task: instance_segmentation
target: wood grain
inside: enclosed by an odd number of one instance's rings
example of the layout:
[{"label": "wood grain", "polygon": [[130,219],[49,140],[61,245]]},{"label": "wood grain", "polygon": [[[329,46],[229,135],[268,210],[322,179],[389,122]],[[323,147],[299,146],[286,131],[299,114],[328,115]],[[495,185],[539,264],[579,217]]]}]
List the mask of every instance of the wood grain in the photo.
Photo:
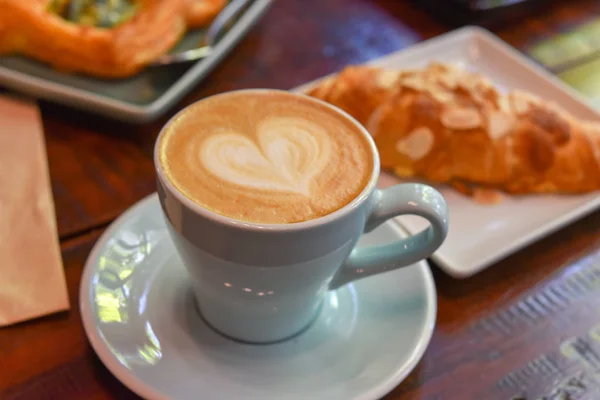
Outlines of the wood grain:
[{"label": "wood grain", "polygon": [[[459,399],[509,399],[517,395],[525,395],[525,399],[538,399],[551,394],[563,380],[579,374],[595,374],[594,370],[566,358],[562,353],[561,346],[570,339],[582,337],[591,342],[589,334],[600,322],[600,213],[595,213],[585,219],[515,254],[468,280],[457,281],[434,269],[439,298],[437,328],[422,365],[424,371],[422,380],[403,384],[388,397]],[[544,371],[537,374],[519,372],[536,360]],[[519,377],[516,386],[506,385],[506,377],[515,372]],[[600,342],[594,345],[600,349]],[[600,396],[598,389],[594,394]]]},{"label": "wood grain", "polygon": [[154,137],[153,133],[143,128],[125,125],[78,113],[76,111],[60,109],[65,115],[58,117],[53,111],[53,106],[42,103],[42,111],[47,142],[48,159],[55,202],[59,234],[62,239],[72,237],[93,227],[105,224],[114,219],[125,207],[155,190],[154,171],[151,159],[151,150],[139,147],[139,143],[145,135]]},{"label": "wood grain", "polygon": [[[434,269],[439,298],[437,326],[432,342],[415,371],[385,399],[510,399],[516,396],[526,399],[600,399],[600,215],[599,211],[485,270],[471,279],[457,281]],[[135,126],[114,122],[45,102],[42,106],[51,175],[72,311],[0,330],[0,399],[70,398],[119,399],[137,398],[105,370],[90,348],[80,323],[77,294],[83,263],[103,227],[139,199],[155,190],[152,151],[154,139],[169,115],[152,124]],[[173,109],[170,114],[198,99],[227,90],[254,87],[290,88],[337,70],[349,63],[358,63],[395,51],[449,30],[411,2],[395,0],[279,0],[229,57]],[[539,17],[511,21],[495,32],[521,50],[551,33],[600,14],[600,4],[591,0],[564,1]]]},{"label": "wood grain", "polygon": [[65,262],[65,270],[70,300],[72,307],[70,311],[4,328],[0,330],[0,389],[0,399],[49,399],[84,398],[88,399],[125,398],[132,398],[132,394],[125,388],[106,370],[92,350],[85,335],[80,317],[79,302],[79,284],[84,263],[93,245],[103,231],[93,230],[86,234],[62,243],[62,255]]}]

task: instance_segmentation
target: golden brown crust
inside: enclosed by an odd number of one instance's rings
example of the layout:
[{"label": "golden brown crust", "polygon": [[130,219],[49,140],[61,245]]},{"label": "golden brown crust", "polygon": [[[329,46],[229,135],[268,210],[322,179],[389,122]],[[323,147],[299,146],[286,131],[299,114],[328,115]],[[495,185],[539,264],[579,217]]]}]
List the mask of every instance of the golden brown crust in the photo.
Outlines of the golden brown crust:
[{"label": "golden brown crust", "polygon": [[[395,71],[396,79],[384,88],[375,84],[384,75],[391,76],[392,72],[372,67],[350,67],[311,90],[309,94],[334,104],[356,117],[364,124],[373,136],[380,152],[382,166],[402,177],[415,177],[431,181],[450,184],[461,191],[477,197],[496,200],[488,191],[494,189],[514,194],[537,193],[582,193],[600,189],[600,125],[579,121],[556,105],[520,91],[502,94],[482,76],[456,67],[436,63],[417,71]],[[474,184],[480,191],[471,189]]]},{"label": "golden brown crust", "polygon": [[[107,29],[78,25],[67,21],[47,10],[48,0],[0,0],[0,54],[20,53],[47,63],[62,71],[83,73],[101,77],[125,77],[133,75],[141,70],[150,62],[167,52],[181,38],[188,26],[195,27],[208,22],[218,11],[223,4],[215,0],[140,0],[140,9],[133,18],[112,29]],[[197,10],[191,14],[188,21],[187,10],[192,9]],[[203,11],[199,4],[210,4]]]},{"label": "golden brown crust", "polygon": [[364,124],[374,111],[391,93],[399,74],[392,72],[389,74],[382,74],[381,71],[375,68],[350,66],[346,68],[337,76],[325,79],[316,87],[309,91],[309,95],[323,99],[346,111],[352,115],[360,122]]}]

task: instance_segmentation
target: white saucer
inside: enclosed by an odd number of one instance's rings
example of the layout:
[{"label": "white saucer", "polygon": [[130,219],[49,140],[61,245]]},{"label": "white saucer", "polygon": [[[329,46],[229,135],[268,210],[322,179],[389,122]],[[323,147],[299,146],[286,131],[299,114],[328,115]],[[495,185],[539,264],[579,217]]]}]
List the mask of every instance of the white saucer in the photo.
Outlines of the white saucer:
[{"label": "white saucer", "polygon": [[[311,327],[291,340],[271,345],[248,345],[226,339],[208,328],[196,312],[187,275],[167,233],[157,196],[153,195],[135,205],[112,224],[96,244],[87,261],[81,283],[80,296],[82,320],[89,340],[100,358],[110,371],[129,388],[144,398],[195,399],[328,399],[378,399],[397,386],[417,364],[426,349],[434,329],[436,309],[436,291],[429,267],[424,261],[410,267],[361,280],[330,293],[320,315]],[[393,222],[383,225],[362,239],[361,244],[386,243],[404,234]]]}]

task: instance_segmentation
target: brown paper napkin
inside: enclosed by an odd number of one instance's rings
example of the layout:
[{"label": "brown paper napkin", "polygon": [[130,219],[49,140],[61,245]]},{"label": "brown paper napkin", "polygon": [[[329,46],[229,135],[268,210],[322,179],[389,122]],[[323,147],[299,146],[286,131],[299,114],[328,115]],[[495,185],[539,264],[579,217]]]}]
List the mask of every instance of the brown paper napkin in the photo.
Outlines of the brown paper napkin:
[{"label": "brown paper napkin", "polygon": [[6,96],[0,96],[0,327],[70,308],[57,234],[53,201],[51,191],[42,125],[38,107],[35,103]]}]

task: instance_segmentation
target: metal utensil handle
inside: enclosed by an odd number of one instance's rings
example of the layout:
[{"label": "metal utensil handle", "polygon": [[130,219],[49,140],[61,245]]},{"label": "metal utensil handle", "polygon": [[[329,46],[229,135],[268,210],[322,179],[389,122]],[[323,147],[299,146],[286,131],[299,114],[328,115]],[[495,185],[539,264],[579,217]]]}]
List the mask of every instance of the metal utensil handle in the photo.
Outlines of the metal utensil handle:
[{"label": "metal utensil handle", "polygon": [[217,16],[208,28],[204,37],[203,45],[214,47],[217,38],[219,34],[227,25],[230,21],[238,16],[238,14],[244,10],[248,4],[254,0],[232,0]]},{"label": "metal utensil handle", "polygon": [[238,16],[253,0],[232,0],[217,16],[208,28],[201,42],[201,47],[173,54],[167,54],[160,57],[149,65],[160,66],[178,63],[196,61],[211,55],[219,34],[227,27],[228,23]]}]

